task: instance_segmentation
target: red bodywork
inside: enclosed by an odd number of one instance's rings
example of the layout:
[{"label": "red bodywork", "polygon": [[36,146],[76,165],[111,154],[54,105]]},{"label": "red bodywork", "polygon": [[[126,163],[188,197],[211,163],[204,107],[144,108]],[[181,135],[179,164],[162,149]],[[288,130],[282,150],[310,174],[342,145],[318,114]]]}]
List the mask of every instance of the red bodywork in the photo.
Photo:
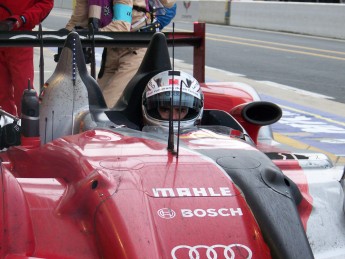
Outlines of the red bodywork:
[{"label": "red bodywork", "polygon": [[[167,151],[166,143],[134,137],[129,137],[107,130],[94,130],[60,139],[37,148],[13,147],[7,152],[0,155],[3,160],[1,171],[2,203],[1,227],[5,230],[2,234],[2,246],[1,257],[12,258],[96,258],[144,258],[188,258],[189,247],[215,246],[215,250],[220,256],[226,251],[228,256],[219,258],[231,258],[232,253],[249,258],[256,254],[263,258],[270,258],[270,252],[262,236],[256,221],[241,192],[224,171],[206,158],[180,146],[178,158]],[[237,139],[215,138],[202,132],[180,138],[192,149],[206,148],[211,149],[225,148],[235,150],[256,150],[253,146]],[[293,169],[289,175],[301,188],[306,198],[308,198],[308,189],[304,176],[297,163],[276,163],[281,167]],[[304,199],[299,208],[304,226],[311,210],[311,205]],[[206,255],[206,248],[199,248],[200,254]],[[210,143],[209,137],[214,138]],[[249,98],[245,94],[243,99]]]},{"label": "red bodywork", "polygon": [[[37,138],[22,138],[22,146],[12,147],[0,154],[1,164],[1,211],[0,226],[2,231],[0,239],[1,247],[0,258],[125,258],[129,259],[182,258],[271,258],[271,252],[243,192],[220,165],[198,151],[203,150],[211,151],[225,150],[233,154],[237,152],[259,154],[257,147],[276,152],[277,148],[262,144],[257,137],[261,126],[246,122],[245,129],[253,139],[253,143],[236,137],[226,136],[202,130],[181,136],[178,156],[167,150],[167,141],[145,137],[140,131],[131,136],[116,130],[95,129],[60,138],[40,146]],[[234,83],[202,83],[205,99],[205,109],[215,109],[230,112],[240,105],[256,101],[252,93]],[[274,163],[294,181],[302,192],[302,200],[297,207],[304,229],[311,210],[311,200],[303,170],[295,160],[278,160]],[[259,164],[263,161],[251,161],[248,156],[248,161],[243,160],[244,168],[255,169],[250,162]],[[237,115],[239,119],[243,118],[242,109]]]},{"label": "red bodywork", "polygon": [[[2,247],[8,247],[2,250],[2,257],[16,255],[49,258],[94,258],[98,256],[108,258],[148,258],[186,258],[188,250],[182,246],[213,245],[242,245],[231,248],[234,253],[247,255],[258,254],[268,257],[269,251],[252,214],[240,192],[225,173],[207,159],[180,147],[178,159],[166,150],[166,144],[138,138],[130,138],[106,130],[94,130],[60,139],[36,149],[12,148],[8,153],[9,162],[2,165],[2,208],[2,220],[1,224],[6,231],[2,234]],[[232,144],[234,149],[253,149],[253,147],[240,141]],[[218,251],[225,250],[219,246]],[[223,145],[229,147],[230,142]]]}]

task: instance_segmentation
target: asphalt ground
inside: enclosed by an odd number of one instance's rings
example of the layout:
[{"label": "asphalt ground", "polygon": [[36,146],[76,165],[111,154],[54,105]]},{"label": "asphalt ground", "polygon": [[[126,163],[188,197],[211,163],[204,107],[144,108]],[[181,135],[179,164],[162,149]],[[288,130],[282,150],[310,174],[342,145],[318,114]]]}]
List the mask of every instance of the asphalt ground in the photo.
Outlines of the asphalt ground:
[{"label": "asphalt ground", "polygon": [[[258,93],[263,100],[271,101],[279,105],[283,110],[283,116],[281,120],[272,125],[275,140],[283,144],[294,148],[324,153],[329,156],[335,165],[345,165],[345,104],[333,101],[328,99],[324,96],[279,85],[272,85],[271,83],[255,81],[226,71],[206,67],[206,82],[239,82],[251,85]],[[53,59],[53,56],[56,52],[56,48],[46,48],[44,51],[44,79],[47,80],[52,74],[55,69],[56,64]],[[35,81],[34,79],[36,89],[39,89],[39,49],[35,47]],[[191,73],[192,69],[192,65],[176,60],[174,63],[176,68]],[[96,54],[97,66],[99,69],[99,64],[101,57],[101,49],[97,49]]]}]

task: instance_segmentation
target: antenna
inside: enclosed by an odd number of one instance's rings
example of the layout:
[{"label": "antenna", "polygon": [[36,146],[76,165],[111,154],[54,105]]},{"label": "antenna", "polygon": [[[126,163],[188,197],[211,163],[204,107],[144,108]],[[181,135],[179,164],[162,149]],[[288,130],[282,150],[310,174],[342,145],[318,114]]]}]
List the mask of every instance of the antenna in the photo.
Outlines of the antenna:
[{"label": "antenna", "polygon": [[[179,150],[180,131],[181,111],[181,107],[182,91],[182,80],[181,82],[180,88],[179,105],[178,123],[177,139],[177,143],[176,158],[178,158]],[[175,24],[173,21],[173,49],[172,53],[173,61],[172,59],[173,67],[173,72],[174,70],[174,38],[175,28]]]},{"label": "antenna", "polygon": [[71,133],[73,136],[74,130],[74,118],[75,100],[75,96],[76,76],[76,71],[77,67],[76,60],[76,39],[77,38],[73,37],[74,45],[73,43],[72,54],[72,74],[73,88],[72,105],[72,109],[71,113],[72,123]]},{"label": "antenna", "polygon": [[[180,86],[179,104],[178,124],[177,139],[177,145],[176,154],[176,158],[178,158],[179,150],[180,131],[181,113],[181,109],[182,91],[182,85],[183,81],[181,81]],[[174,37],[173,38],[173,50],[172,54],[173,58],[172,64],[173,62],[173,71],[174,69]],[[173,35],[174,35],[175,29],[175,24],[173,21]]]},{"label": "antenna", "polygon": [[[173,95],[174,85],[174,73],[172,73],[172,85],[170,101],[170,105],[169,120],[169,126],[168,145],[168,150],[173,154],[175,153],[174,148],[174,138],[173,119],[173,99],[174,93]],[[173,41],[172,47],[173,47],[172,51],[172,55],[173,63],[172,69],[174,72],[174,22],[173,24],[173,34],[172,43]]]},{"label": "antenna", "polygon": [[174,153],[174,136],[173,119],[173,97],[174,79],[174,74],[172,74],[172,85],[170,101],[169,118],[169,127],[168,144],[168,150]]},{"label": "antenna", "polygon": [[173,31],[172,36],[173,34],[172,43],[172,69],[174,72],[174,52],[175,48],[174,41],[175,28],[175,24],[173,21]]},{"label": "antenna", "polygon": [[89,23],[89,38],[91,38],[91,71],[91,76],[95,79],[96,79],[96,75],[95,52],[95,42],[94,31],[94,27],[92,23]]},{"label": "antenna", "polygon": [[179,151],[179,147],[180,133],[180,129],[181,115],[181,111],[182,95],[182,90],[184,81],[181,81],[180,86],[179,104],[179,110],[178,125],[177,142],[177,146],[176,157],[178,158]]},{"label": "antenna", "polygon": [[51,138],[53,141],[54,137],[54,115],[55,113],[53,109],[52,114],[52,129],[51,127],[52,133],[51,131],[52,137]]},{"label": "antenna", "polygon": [[45,121],[45,126],[44,135],[45,133],[44,138],[44,144],[48,143],[46,142],[47,132],[47,125],[48,121],[47,123],[48,118],[46,116]]},{"label": "antenna", "polygon": [[39,95],[40,97],[44,87],[44,62],[43,45],[43,38],[42,25],[40,22],[39,27],[39,32],[40,48],[40,54],[39,67],[40,75],[39,73],[40,81],[40,88]]}]

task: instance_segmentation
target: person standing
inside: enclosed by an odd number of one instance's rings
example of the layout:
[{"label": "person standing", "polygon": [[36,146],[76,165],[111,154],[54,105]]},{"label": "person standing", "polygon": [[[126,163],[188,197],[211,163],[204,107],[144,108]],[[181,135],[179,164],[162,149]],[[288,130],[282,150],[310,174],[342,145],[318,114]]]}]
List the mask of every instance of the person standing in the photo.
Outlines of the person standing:
[{"label": "person standing", "polygon": [[[100,31],[112,31],[116,32],[137,31],[151,23],[151,20],[148,15],[149,10],[146,4],[146,0],[81,0],[77,0],[75,8],[70,20],[65,27],[70,31],[77,26],[87,28],[88,24],[92,23],[94,27]],[[104,50],[102,57],[102,67],[97,80],[109,108],[113,107],[119,98],[124,88],[137,71],[146,52],[146,48],[111,48],[109,47]],[[165,13],[170,14],[169,22],[165,19],[162,24],[167,25],[176,14],[176,9],[175,0],[160,0],[161,4],[166,8],[172,9]]]},{"label": "person standing", "polygon": [[[33,88],[34,74],[33,47],[0,47],[0,76],[1,80],[0,87],[0,107],[15,116],[20,116],[21,108],[21,100],[23,92],[28,86],[28,82],[30,82],[30,87]],[[47,17],[52,9],[54,4],[54,0],[1,0],[0,5],[0,31],[30,31]]]}]

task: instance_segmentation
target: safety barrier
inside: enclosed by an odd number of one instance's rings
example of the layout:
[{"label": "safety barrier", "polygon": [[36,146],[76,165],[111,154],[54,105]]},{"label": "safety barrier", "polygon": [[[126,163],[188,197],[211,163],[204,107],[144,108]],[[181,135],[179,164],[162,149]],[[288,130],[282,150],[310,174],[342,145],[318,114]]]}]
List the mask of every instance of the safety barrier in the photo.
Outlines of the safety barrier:
[{"label": "safety barrier", "polygon": [[200,21],[210,23],[236,26],[260,29],[284,32],[288,32],[341,39],[345,39],[345,4],[300,3],[296,2],[251,1],[209,0],[200,0],[196,1],[177,1],[177,10],[176,21]]}]

